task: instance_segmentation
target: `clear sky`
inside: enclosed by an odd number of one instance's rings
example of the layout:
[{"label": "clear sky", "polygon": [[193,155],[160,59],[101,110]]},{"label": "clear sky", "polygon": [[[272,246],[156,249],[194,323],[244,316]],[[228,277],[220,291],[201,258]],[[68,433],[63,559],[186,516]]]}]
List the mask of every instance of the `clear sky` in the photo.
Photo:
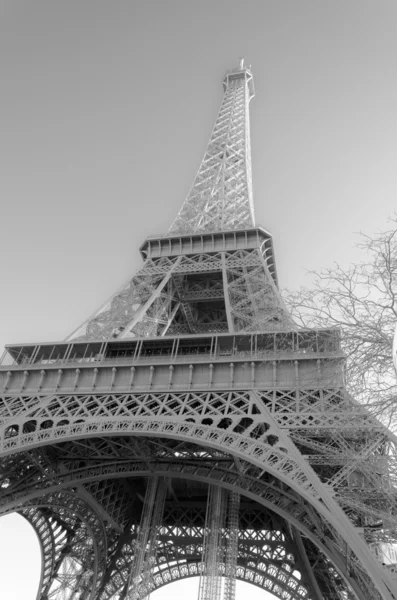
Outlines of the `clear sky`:
[{"label": "clear sky", "polygon": [[397,183],[397,6],[395,0],[200,0],[64,0],[0,0],[0,241],[2,253],[0,316],[0,344],[63,339],[135,271],[140,263],[138,248],[148,234],[165,233],[184,199],[201,160],[222,96],[221,80],[226,70],[235,67],[241,55],[252,66],[257,94],[251,105],[254,198],[258,223],[273,233],[281,287],[295,288],[305,283],[305,270],[357,260],[356,231],[372,232],[384,227],[388,216],[396,209]]}]

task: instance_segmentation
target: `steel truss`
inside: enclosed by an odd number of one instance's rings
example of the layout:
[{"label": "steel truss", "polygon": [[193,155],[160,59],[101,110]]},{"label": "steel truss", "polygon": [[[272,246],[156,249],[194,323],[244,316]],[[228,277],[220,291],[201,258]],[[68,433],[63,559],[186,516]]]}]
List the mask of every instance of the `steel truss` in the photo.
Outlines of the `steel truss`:
[{"label": "steel truss", "polygon": [[226,551],[225,566],[225,585],[224,600],[235,600],[236,584],[236,571],[238,556],[239,517],[240,495],[233,491],[229,496],[228,519],[228,535]]},{"label": "steel truss", "polygon": [[0,374],[0,515],[18,510],[34,527],[42,545],[43,561],[38,599],[118,600],[143,598],[172,580],[202,575],[202,599],[219,597],[219,578],[225,578],[225,600],[234,600],[235,578],[248,581],[284,600],[397,600],[395,576],[378,562],[371,547],[381,542],[397,543],[396,438],[345,393],[343,381],[343,360],[336,331],[298,330],[292,321],[279,294],[271,234],[255,225],[252,198],[248,105],[254,91],[251,71],[242,64],[224,78],[225,96],[204,158],[191,189],[167,236],[149,238],[142,246],[143,268],[63,343],[8,347]]},{"label": "steel truss", "polygon": [[209,485],[208,494],[206,516],[204,525],[203,538],[202,566],[199,587],[199,600],[221,600],[221,565],[224,559],[223,555],[224,551],[223,543],[226,511],[226,495],[224,490],[218,486]]},{"label": "steel truss", "polygon": [[242,66],[225,76],[224,85],[225,92],[222,104],[203,159],[191,189],[183,205],[168,233],[189,233],[199,231],[214,231],[245,228],[254,225],[254,214],[252,190],[249,114],[249,102],[254,95],[253,80],[250,70]]},{"label": "steel truss", "polygon": [[[213,469],[219,470],[219,461],[226,451],[238,469],[239,461],[259,467],[259,473],[278,481],[307,502],[312,508],[288,516],[287,520],[295,519],[294,527],[307,521],[306,533],[316,527],[316,543],[327,537],[326,552],[339,569],[345,561],[354,577],[349,583],[372,589],[361,561],[366,560],[362,532],[369,542],[395,540],[396,531],[393,513],[395,503],[394,472],[391,465],[395,451],[394,440],[381,425],[370,419],[363,409],[341,398],[339,390],[316,400],[316,395],[303,393],[299,412],[296,404],[300,398],[291,392],[278,393],[253,390],[249,391],[130,394],[56,395],[42,398],[39,404],[35,398],[9,397],[6,404],[9,416],[3,426],[0,439],[7,481],[2,492],[5,511],[23,507],[25,497],[36,503],[44,492],[70,486],[71,470],[78,464],[77,479],[95,507],[99,507],[116,531],[125,531],[126,520],[120,521],[120,515],[126,512],[126,490],[116,486],[111,476],[139,475],[149,475],[152,460],[177,460],[176,473],[196,474],[204,470],[203,463],[207,456]],[[250,483],[244,467],[238,477],[243,481],[240,493],[248,494],[260,485],[258,478]],[[126,446],[134,466],[115,459]],[[52,454],[57,446],[72,443],[65,456],[63,449],[55,460]],[[131,439],[131,445],[114,436],[124,436],[128,433],[146,437]],[[179,450],[174,452],[165,440],[179,440],[183,443]],[[274,511],[277,505],[272,490],[267,487],[265,497],[271,492],[270,509]],[[200,450],[188,451],[183,445],[194,441],[200,446]],[[312,411],[305,405],[305,398],[311,398]],[[235,490],[239,484],[235,477],[231,482]],[[69,565],[63,579],[70,580]],[[314,407],[322,402],[323,412]],[[376,569],[382,569],[370,555]],[[134,554],[130,553],[124,561],[129,562]],[[26,473],[23,481],[17,475]],[[184,461],[193,458],[193,465]]]},{"label": "steel truss", "polygon": [[[261,500],[270,496],[269,508],[274,509],[289,506],[288,521],[292,522],[293,517],[297,525],[307,522],[306,534],[316,525],[318,535],[316,542],[328,531],[329,538],[327,552],[335,557],[335,549],[339,552],[339,564],[347,559],[342,536],[329,523],[330,515],[320,510],[322,503],[318,503],[316,513],[313,508],[318,500],[315,488],[295,462],[288,457],[292,450],[278,441],[285,433],[272,421],[270,413],[264,420],[263,415],[265,411],[262,405],[262,416],[256,417],[264,432],[258,436],[258,429],[253,417],[259,413],[261,404],[247,403],[245,407],[242,402],[244,394],[239,394],[234,398],[238,403],[234,411],[231,395],[213,394],[204,393],[205,405],[196,403],[195,412],[203,421],[203,414],[210,420],[212,411],[208,409],[217,400],[216,411],[218,426],[203,425],[199,426],[186,420],[184,429],[186,443],[190,442],[199,431],[198,441],[201,446],[204,442],[205,450],[190,451],[181,444],[176,452],[164,442],[152,442],[145,438],[139,438],[139,444],[123,442],[118,438],[110,438],[109,446],[106,439],[87,438],[88,430],[80,436],[86,442],[71,442],[70,449],[65,452],[62,444],[60,455],[67,459],[62,461],[62,470],[66,469],[64,477],[58,472],[45,466],[49,461],[48,454],[35,454],[29,465],[25,465],[28,454],[15,454],[13,469],[6,464],[7,473],[19,472],[19,466],[15,462],[16,457],[21,460],[23,468],[30,474],[31,479],[24,482],[26,488],[22,488],[20,479],[14,488],[10,484],[8,495],[4,492],[4,510],[12,510],[21,506],[21,502],[36,486],[31,502],[36,502],[45,490],[58,489],[60,485],[69,486],[72,468],[78,464],[74,482],[81,482],[90,494],[91,501],[102,507],[109,519],[121,528],[125,527],[125,522],[120,522],[120,514],[126,510],[124,486],[110,494],[114,480],[98,487],[89,482],[94,479],[103,481],[111,475],[120,476],[150,473],[152,462],[156,454],[164,459],[172,457],[178,460],[178,464],[174,466],[177,475],[184,475],[205,473],[204,459],[208,460],[222,482],[227,482],[236,490],[240,484],[245,494],[250,494],[253,489],[257,499],[259,485],[263,488]],[[363,523],[365,518],[368,525],[376,524],[380,518],[385,517],[382,532],[370,530],[372,538],[386,535],[388,539],[394,539],[394,526],[393,517],[380,509],[381,505],[379,501],[389,501],[389,507],[393,497],[392,489],[388,494],[386,488],[371,491],[372,497],[371,503],[365,501],[362,490],[349,486],[349,474],[347,472],[345,481],[335,488],[345,504],[347,495],[349,499],[349,507],[355,506],[354,521],[356,525]],[[273,485],[265,486],[256,478],[249,479],[246,468],[237,462],[242,471],[230,478],[230,468],[223,476],[218,463],[224,456],[226,444],[230,444],[229,451],[234,455],[236,449],[244,449],[244,453],[240,453],[239,459],[250,465],[253,457],[261,457],[259,473],[275,475],[273,481],[288,481],[291,487],[297,489],[301,499],[298,505],[277,491],[276,498]],[[363,436],[363,430],[351,431],[351,419],[355,413],[346,416],[345,431],[339,430],[343,454],[337,452],[335,441],[336,431],[325,429],[322,449],[324,458],[321,462],[321,472],[326,464],[325,451],[332,442],[333,452],[328,466],[331,476],[329,480],[335,482],[334,472],[335,466],[341,472],[340,463],[346,464],[346,446],[349,436],[353,438],[351,442],[357,447],[357,441]],[[182,421],[173,424],[168,419],[161,428],[153,412],[146,431],[152,437],[164,433],[169,435],[171,426],[180,434]],[[352,554],[349,559],[351,571],[356,569],[356,579],[361,578],[365,583],[365,575]],[[304,442],[309,446],[314,446],[319,453],[321,445],[318,439],[317,422],[314,431],[317,440],[313,443],[309,428]],[[386,437],[375,431],[373,435],[374,442],[384,447]],[[98,427],[92,419],[88,423],[92,434],[98,435]],[[306,507],[302,508],[302,499],[309,494],[311,510]],[[126,456],[124,452],[128,447],[128,453],[133,459],[133,464],[126,464]],[[291,435],[301,442],[302,430],[297,436],[292,429]],[[244,433],[237,434],[233,430],[246,426]],[[315,471],[320,456],[316,454],[313,462]],[[143,418],[139,422],[139,434],[143,433]],[[101,466],[94,467],[91,462],[95,457]],[[70,432],[65,430],[66,425],[61,425],[61,432],[66,435]],[[52,441],[60,442],[59,430]],[[221,398],[226,409],[227,413],[222,411],[220,403]],[[146,458],[143,468],[139,461],[141,456]],[[245,423],[242,418],[242,414],[250,415]],[[228,423],[221,419],[224,414],[228,415]],[[210,450],[211,447],[218,448],[218,455]],[[97,413],[96,406],[91,402],[91,409]],[[186,464],[185,460],[195,458],[194,462]],[[25,435],[32,441],[32,431]],[[120,454],[124,457],[122,461],[115,460]],[[104,429],[101,423],[100,433],[109,432]],[[113,410],[118,411],[118,406],[115,402]],[[44,430],[48,441],[49,430]],[[192,411],[190,406],[188,413],[191,419]],[[153,406],[145,402],[152,412]],[[43,423],[48,422],[48,412]],[[369,441],[365,440],[365,452]],[[122,427],[125,434],[125,419]],[[237,414],[238,418],[233,418],[233,412]],[[76,414],[76,421],[82,415]],[[28,423],[32,426],[32,421],[29,417]],[[332,435],[330,438],[326,447],[327,437]],[[108,490],[108,494],[103,493],[104,488]],[[86,467],[82,468],[87,458]],[[350,509],[350,517],[354,516]],[[235,458],[231,464],[235,465]]]},{"label": "steel truss", "polygon": [[284,306],[264,255],[266,248],[247,249],[163,258],[148,258],[141,269],[123,288],[68,338],[80,340],[172,335],[235,331],[251,332],[288,329],[294,326]]}]

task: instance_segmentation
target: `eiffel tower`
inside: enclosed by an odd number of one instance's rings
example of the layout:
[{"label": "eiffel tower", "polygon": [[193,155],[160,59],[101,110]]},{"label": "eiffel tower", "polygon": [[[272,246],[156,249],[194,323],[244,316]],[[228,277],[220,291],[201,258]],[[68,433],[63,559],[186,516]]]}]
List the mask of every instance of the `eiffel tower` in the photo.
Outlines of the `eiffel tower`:
[{"label": "eiffel tower", "polygon": [[298,329],[280,297],[271,233],[255,224],[251,177],[249,104],[254,95],[253,73],[242,61],[238,68],[227,73],[223,81],[224,96],[205,155],[184,204],[166,235],[147,238],[140,248],[144,266],[119,291],[63,342],[8,345],[0,366],[1,461],[0,514],[17,511],[33,525],[42,548],[42,570],[37,598],[75,600],[143,599],[169,582],[198,575],[200,600],[234,600],[236,579],[249,582],[283,600],[397,600],[397,581],[392,567],[382,557],[382,548],[393,548],[397,533],[395,437],[346,393],[343,377],[344,358],[337,329]]}]

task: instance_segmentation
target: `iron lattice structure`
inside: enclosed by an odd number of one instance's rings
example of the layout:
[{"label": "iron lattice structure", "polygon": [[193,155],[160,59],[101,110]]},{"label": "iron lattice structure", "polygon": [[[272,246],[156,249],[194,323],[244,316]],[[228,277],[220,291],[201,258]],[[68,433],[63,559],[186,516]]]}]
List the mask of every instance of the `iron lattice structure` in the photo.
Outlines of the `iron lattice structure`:
[{"label": "iron lattice structure", "polygon": [[224,77],[224,98],[208,147],[190,192],[167,236],[146,239],[140,250],[145,264],[133,278],[65,341],[56,343],[13,345],[6,348],[0,374],[1,515],[16,510],[33,525],[41,542],[43,563],[38,599],[100,600],[144,598],[163,585],[185,577],[200,576],[200,599],[216,600],[222,596],[220,581],[224,578],[224,599],[234,599],[236,578],[252,583],[285,600],[396,600],[395,574],[375,557],[374,546],[397,541],[395,436],[346,394],[343,379],[344,360],[337,331],[297,329],[285,308],[278,289],[272,238],[267,231],[255,225],[252,196],[248,106],[254,92],[251,70],[242,64]]}]

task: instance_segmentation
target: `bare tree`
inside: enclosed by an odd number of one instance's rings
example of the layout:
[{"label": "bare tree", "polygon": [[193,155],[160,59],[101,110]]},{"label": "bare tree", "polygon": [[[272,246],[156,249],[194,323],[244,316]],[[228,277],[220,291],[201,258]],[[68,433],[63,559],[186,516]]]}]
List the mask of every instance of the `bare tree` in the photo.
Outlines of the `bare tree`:
[{"label": "bare tree", "polygon": [[351,265],[346,268],[336,264],[319,272],[311,272],[313,282],[310,289],[301,287],[300,291],[286,294],[286,302],[298,324],[307,327],[338,327],[341,331],[342,346],[347,358],[346,371],[346,383],[348,391],[360,402],[364,404],[386,424],[397,429],[397,388],[392,353],[394,331],[397,321],[397,213],[390,219],[391,229],[372,236],[361,234],[361,242],[357,245],[363,252],[364,260],[358,264]]}]

